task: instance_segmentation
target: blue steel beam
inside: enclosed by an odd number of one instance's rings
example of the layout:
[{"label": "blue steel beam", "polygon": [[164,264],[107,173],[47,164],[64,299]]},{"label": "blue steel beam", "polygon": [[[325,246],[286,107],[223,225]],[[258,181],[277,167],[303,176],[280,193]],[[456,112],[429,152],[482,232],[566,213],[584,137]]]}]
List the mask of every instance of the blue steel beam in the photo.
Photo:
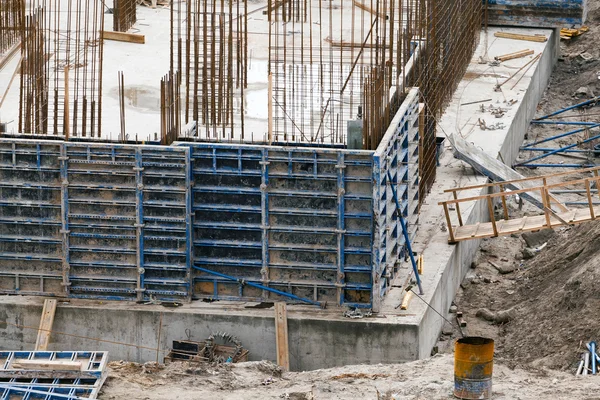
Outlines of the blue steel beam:
[{"label": "blue steel beam", "polygon": [[390,171],[388,169],[387,173],[391,186],[394,199],[396,203],[397,216],[400,221],[408,252],[411,262],[417,285],[419,289],[420,295],[423,295],[424,293],[421,282],[413,252],[405,221],[401,211],[400,206],[398,199],[396,195],[396,191],[392,182]]},{"label": "blue steel beam", "polygon": [[289,298],[306,303],[318,306],[324,308],[324,304],[313,300],[297,296],[293,294],[275,289],[238,278],[224,274],[194,265],[193,268],[209,274],[213,275],[232,281],[239,283],[241,287],[242,286],[246,285],[271,292]]},{"label": "blue steel beam", "polygon": [[[539,121],[547,119],[574,109],[582,107],[593,104],[595,105],[600,100],[600,96],[597,96],[592,99],[564,108],[547,115],[534,119],[534,121]],[[577,0],[562,0],[563,3],[571,2],[575,2]],[[588,1],[584,0],[582,1]]]},{"label": "blue steel beam", "polygon": [[534,146],[561,138],[585,131],[592,128],[600,127],[600,123],[596,123],[593,125],[589,126],[585,128],[578,129],[553,136],[534,142],[521,147],[521,150],[526,150],[533,146]]},{"label": "blue steel beam", "polygon": [[530,159],[517,164],[514,166],[523,166],[528,164],[532,162],[561,152],[562,151],[570,149],[586,143],[592,142],[592,141],[600,139],[600,135],[596,135],[596,136],[589,138],[578,143],[575,143],[567,146],[560,149],[555,150]]}]

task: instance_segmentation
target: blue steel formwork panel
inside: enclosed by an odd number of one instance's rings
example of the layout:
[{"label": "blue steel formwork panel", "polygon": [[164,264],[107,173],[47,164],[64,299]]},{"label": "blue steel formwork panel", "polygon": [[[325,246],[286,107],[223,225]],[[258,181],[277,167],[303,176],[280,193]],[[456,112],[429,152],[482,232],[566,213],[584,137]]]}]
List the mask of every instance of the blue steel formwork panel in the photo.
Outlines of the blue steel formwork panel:
[{"label": "blue steel formwork panel", "polygon": [[[12,400],[23,399],[31,400],[35,399],[52,400],[85,399],[96,399],[107,376],[108,352],[74,351],[57,352],[49,351],[0,351],[0,399]],[[81,363],[81,370],[61,371],[51,371],[30,364],[26,369],[18,364],[25,362],[31,363],[56,362],[61,361]]]},{"label": "blue steel formwork panel", "polygon": [[488,0],[488,24],[494,25],[557,28],[568,27],[580,27],[585,23],[588,11],[588,0]]},{"label": "blue steel formwork panel", "polygon": [[[373,298],[381,299],[387,291],[395,273],[398,260],[407,256],[406,245],[401,226],[396,214],[396,204],[393,196],[391,184],[395,186],[403,217],[405,219],[411,240],[415,237],[419,210],[418,188],[419,180],[418,162],[419,122],[419,91],[415,88],[410,91],[393,119],[385,135],[373,156],[374,160],[373,180],[374,216],[375,223],[373,245],[373,274],[374,290],[379,294]],[[390,173],[392,182],[388,182],[388,170]]]},{"label": "blue steel formwork panel", "polygon": [[0,194],[2,201],[0,209],[0,273],[3,277],[0,284],[0,291],[4,293],[38,294],[90,298],[144,300],[153,295],[162,298],[190,298],[190,263],[189,250],[191,202],[188,193],[190,178],[189,151],[184,148],[51,142],[36,142],[24,140],[1,140],[0,145]]},{"label": "blue steel formwork panel", "polygon": [[[371,152],[333,149],[293,148],[198,143],[191,145],[193,162],[194,262],[198,267],[320,302],[371,307],[371,273],[372,197],[371,183],[372,165]],[[194,296],[201,298],[272,301],[281,298],[277,294],[224,279],[203,271],[194,271]]]},{"label": "blue steel formwork panel", "polygon": [[[390,170],[412,238],[418,219],[418,89],[410,91],[376,152],[344,149],[203,143],[178,143],[172,146],[148,146],[0,139],[0,293],[13,293],[144,301],[152,298],[187,300],[198,298],[265,301],[306,299],[313,302],[378,309],[393,277],[398,259],[407,253],[386,171]],[[281,295],[281,291],[298,297],[291,299]]]},{"label": "blue steel formwork panel", "polygon": [[60,144],[28,142],[20,143],[2,140],[0,146],[0,293],[41,294],[59,295],[64,293],[63,278],[62,216]]}]

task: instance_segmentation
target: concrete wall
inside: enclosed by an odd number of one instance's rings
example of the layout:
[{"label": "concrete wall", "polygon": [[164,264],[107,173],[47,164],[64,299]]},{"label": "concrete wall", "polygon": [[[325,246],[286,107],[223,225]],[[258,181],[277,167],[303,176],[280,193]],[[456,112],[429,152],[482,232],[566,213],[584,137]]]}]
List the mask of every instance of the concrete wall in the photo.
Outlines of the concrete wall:
[{"label": "concrete wall", "polygon": [[[439,232],[434,237],[425,252],[425,260],[430,259],[431,252],[436,253],[432,258],[439,260],[445,257],[447,261],[439,276],[435,276],[432,280],[439,279],[431,296],[427,296],[432,307],[443,312],[448,310],[455,296],[459,286],[468,270],[481,241],[477,240],[462,241],[455,245],[447,245],[447,233]],[[557,61],[559,50],[559,30],[555,30],[551,37],[532,78],[531,83],[503,142],[500,153],[505,163],[511,165],[517,157],[531,120],[534,116],[538,105],[548,84],[552,70]],[[428,357],[436,342],[444,322],[434,311],[426,307],[419,325],[419,358]],[[473,205],[466,219],[466,224],[489,221],[489,214],[486,200],[480,200]],[[478,176],[468,185],[476,185],[486,182],[486,177]],[[470,195],[474,196],[486,194],[485,190]],[[425,279],[432,279],[426,273]],[[463,209],[463,219],[465,219],[465,214]],[[445,178],[438,175],[438,179]]]},{"label": "concrete wall", "polygon": [[[53,329],[57,332],[64,332],[74,336],[56,333],[51,336],[50,350],[107,350],[111,360],[127,360],[139,362],[153,361],[157,360],[157,342],[160,348],[158,359],[161,363],[167,349],[171,348],[173,340],[186,339],[189,331],[191,340],[203,340],[213,333],[221,331],[236,335],[250,352],[250,360],[276,360],[275,335],[273,309],[261,310],[240,310],[215,305],[209,309],[197,310],[189,308],[173,310],[158,306],[142,306],[120,302],[101,306],[94,301],[80,301],[75,305],[58,305]],[[308,370],[353,364],[397,363],[417,359],[417,326],[395,324],[376,319],[362,320],[351,320],[332,315],[307,317],[305,312],[288,311],[288,322],[291,370]],[[42,298],[6,297],[0,300],[0,338],[1,348],[15,350],[30,350],[34,348],[37,332],[33,329],[22,329],[12,324],[37,327],[42,310]],[[86,338],[101,338],[106,341],[137,345],[143,348],[105,342],[99,342]]]}]

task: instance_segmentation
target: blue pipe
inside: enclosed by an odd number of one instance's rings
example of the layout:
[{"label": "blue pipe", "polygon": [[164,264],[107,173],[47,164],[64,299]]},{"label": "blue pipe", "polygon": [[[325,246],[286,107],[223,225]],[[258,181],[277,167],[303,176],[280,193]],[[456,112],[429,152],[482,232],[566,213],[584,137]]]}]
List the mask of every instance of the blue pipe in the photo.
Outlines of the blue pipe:
[{"label": "blue pipe", "polygon": [[246,285],[271,292],[280,295],[303,302],[321,307],[323,307],[322,303],[305,298],[300,297],[293,294],[275,289],[238,278],[220,273],[215,271],[210,270],[194,265],[193,268],[204,272],[210,274],[229,280],[237,282],[242,285]]},{"label": "blue pipe", "polygon": [[530,162],[538,160],[560,152],[592,141],[600,139],[600,135],[597,135],[593,137],[585,140],[579,143],[575,143],[567,146],[563,148],[552,151],[533,158],[529,160],[523,162],[515,165],[520,166],[526,164]]},{"label": "blue pipe", "polygon": [[528,149],[529,147],[554,140],[585,131],[585,130],[593,128],[598,127],[600,126],[600,124],[595,124],[587,127],[564,133],[544,139],[533,143],[531,143],[521,147],[522,150]]},{"label": "blue pipe", "polygon": [[597,149],[591,150],[564,150],[562,148],[525,148],[520,150],[529,151],[537,151],[548,152],[556,150],[563,150],[563,151],[560,152],[571,153],[589,153],[591,152],[596,153],[600,153],[600,150],[595,150]]},{"label": "blue pipe", "polygon": [[533,124],[538,124],[559,125],[576,125],[587,126],[594,125],[597,123],[595,122],[590,122],[570,121],[548,121],[544,120],[540,121],[534,120],[530,122]]},{"label": "blue pipe", "polygon": [[513,166],[516,166],[530,168],[555,168],[559,167],[570,168],[591,168],[597,166],[593,164],[528,164],[524,165],[518,164]]},{"label": "blue pipe", "polygon": [[597,361],[596,356],[597,358],[596,351],[596,342],[592,341],[590,343],[590,354],[592,370],[592,375],[596,375],[597,369]]},{"label": "blue pipe", "polygon": [[570,110],[594,103],[596,103],[599,99],[600,101],[600,96],[598,96],[590,100],[588,100],[566,108],[564,108],[555,112],[536,119],[535,120],[537,121],[546,119],[556,115],[558,115]]},{"label": "blue pipe", "polygon": [[388,169],[387,174],[390,185],[392,189],[392,193],[396,204],[396,212],[400,221],[407,248],[408,253],[410,258],[413,270],[420,293],[420,295],[424,295],[424,293],[421,282],[416,263],[414,257],[410,240],[408,233],[406,224],[404,220],[397,195],[396,190],[393,183],[390,171]]},{"label": "blue pipe", "polygon": [[[599,364],[600,362],[600,357],[597,353],[593,353],[595,354],[592,354],[592,359],[594,359],[594,357]],[[591,348],[591,342],[589,343],[587,343],[586,346],[588,349],[589,351]]]}]

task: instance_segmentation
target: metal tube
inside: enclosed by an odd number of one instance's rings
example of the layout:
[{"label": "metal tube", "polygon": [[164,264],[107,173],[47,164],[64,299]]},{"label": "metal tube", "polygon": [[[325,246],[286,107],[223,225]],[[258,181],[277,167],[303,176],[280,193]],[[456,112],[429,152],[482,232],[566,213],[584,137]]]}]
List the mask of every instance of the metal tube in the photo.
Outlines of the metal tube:
[{"label": "metal tube", "polygon": [[[597,362],[600,363],[600,356],[596,353],[595,352],[595,357]],[[588,349],[589,351],[591,348],[590,343],[587,343],[586,346]]]},{"label": "metal tube", "polygon": [[600,154],[600,150],[564,150],[561,148],[525,148],[521,150],[528,151],[537,151],[548,152],[556,150],[562,150],[559,152],[564,153],[596,153]]},{"label": "metal tube", "polygon": [[582,375],[588,375],[589,364],[590,358],[590,353],[585,353],[584,360],[584,367]]},{"label": "metal tube", "polygon": [[530,162],[538,160],[560,152],[567,149],[571,148],[596,140],[600,139],[600,135],[597,135],[593,137],[585,140],[581,142],[572,144],[560,149],[549,152],[533,158],[531,159],[515,165],[519,166],[526,164]]},{"label": "metal tube", "polygon": [[580,362],[575,374],[576,375],[580,375],[582,373],[584,365],[584,361],[582,356],[582,360],[580,360]]},{"label": "metal tube", "polygon": [[550,121],[544,120],[540,121],[534,120],[530,122],[533,124],[538,124],[559,125],[578,125],[587,126],[594,125],[597,123],[593,122],[589,122],[571,121]]},{"label": "metal tube", "polygon": [[596,375],[597,369],[596,350],[596,343],[593,341],[589,343],[590,349],[591,367],[592,371],[592,375]]},{"label": "metal tube", "polygon": [[231,276],[227,275],[200,267],[194,265],[193,268],[222,278],[240,283],[242,285],[246,285],[267,291],[290,298],[307,303],[315,305],[322,307],[322,303],[305,298],[300,297],[293,294],[275,289],[248,281],[244,279]]},{"label": "metal tube", "polygon": [[585,131],[586,130],[594,128],[600,126],[600,124],[596,124],[588,126],[586,128],[582,128],[557,135],[532,143],[526,145],[521,147],[521,150],[526,150],[530,147],[543,143],[568,136]]},{"label": "metal tube", "polygon": [[409,236],[408,237],[407,227],[402,214],[396,191],[392,183],[392,179],[390,171],[388,169],[387,174],[388,180],[390,183],[394,200],[396,204],[396,212],[402,228],[403,233],[406,243],[407,249],[411,262],[413,270],[420,293],[418,294],[423,295],[424,293],[421,282],[413,252]]},{"label": "metal tube", "polygon": [[517,166],[529,168],[554,168],[558,167],[567,168],[588,168],[597,166],[594,164],[566,164],[550,163],[548,164],[518,164],[514,165]]},{"label": "metal tube", "polygon": [[572,106],[565,108],[562,109],[555,112],[536,119],[534,120],[536,121],[543,120],[551,117],[557,115],[561,114],[567,111],[587,105],[594,103],[600,100],[600,96],[598,96],[594,98]]}]

